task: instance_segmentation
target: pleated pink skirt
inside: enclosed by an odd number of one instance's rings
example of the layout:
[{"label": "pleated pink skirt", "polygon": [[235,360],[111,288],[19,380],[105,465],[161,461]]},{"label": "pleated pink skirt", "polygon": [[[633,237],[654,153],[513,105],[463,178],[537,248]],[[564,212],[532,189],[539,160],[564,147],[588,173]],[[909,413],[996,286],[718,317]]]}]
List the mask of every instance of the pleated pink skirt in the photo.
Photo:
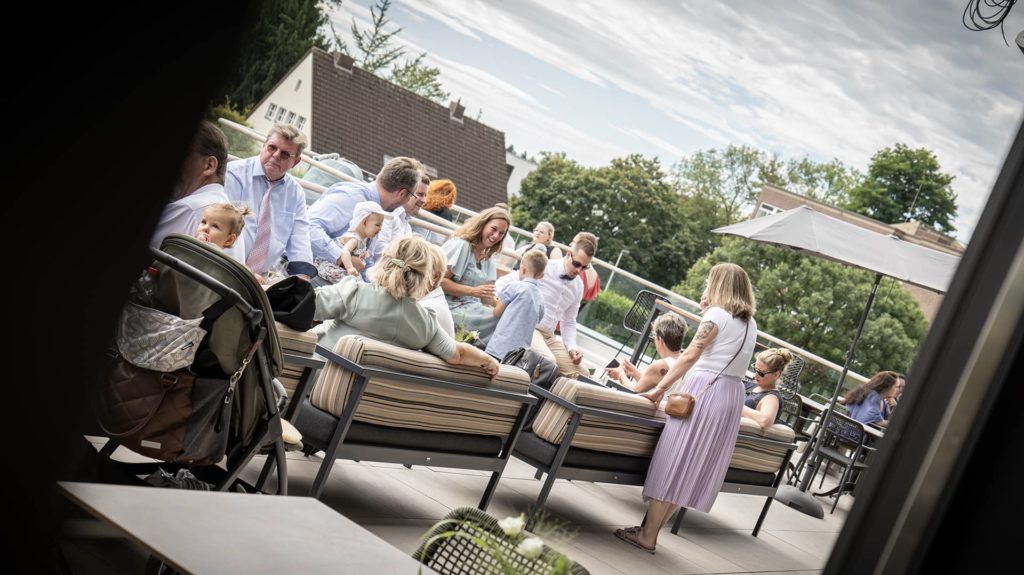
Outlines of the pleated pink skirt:
[{"label": "pleated pink skirt", "polygon": [[[706,512],[710,511],[721,488],[733,453],[738,432],[744,397],[744,389],[739,378],[722,375],[698,400],[689,418],[668,417],[653,456],[643,491],[644,498],[671,502],[686,508]],[[692,371],[684,379],[682,390],[696,396],[718,372]]]}]

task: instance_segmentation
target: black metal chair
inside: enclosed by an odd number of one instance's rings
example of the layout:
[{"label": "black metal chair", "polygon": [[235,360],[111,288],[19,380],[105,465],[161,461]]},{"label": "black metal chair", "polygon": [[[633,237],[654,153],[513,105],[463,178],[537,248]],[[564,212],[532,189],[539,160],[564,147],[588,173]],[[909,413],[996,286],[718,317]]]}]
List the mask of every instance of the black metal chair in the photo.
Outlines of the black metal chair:
[{"label": "black metal chair", "polygon": [[[839,465],[843,470],[837,487],[834,491],[835,498],[830,513],[834,511],[848,481],[855,472],[860,473],[868,468],[864,460],[866,454],[871,448],[866,447],[866,433],[863,424],[839,412],[834,412],[829,416],[827,424],[818,439],[821,443],[814,472],[823,471],[819,487],[823,485],[824,477],[833,463]],[[824,462],[825,468],[820,467]]]},{"label": "black metal chair", "polygon": [[[623,327],[627,330],[637,335],[641,335],[647,323],[656,300],[660,297],[657,293],[647,290],[639,290],[635,296],[633,305],[623,318]],[[619,357],[629,340],[628,338],[622,344],[614,356]],[[645,346],[649,342],[638,341],[638,346]],[[648,341],[653,340],[654,335],[653,331],[649,334]]]},{"label": "black metal chair", "polygon": [[792,358],[790,362],[786,367],[780,377],[776,385],[777,388],[786,400],[795,399],[800,389],[799,377],[803,370],[805,365],[805,361],[800,355],[792,354]]}]

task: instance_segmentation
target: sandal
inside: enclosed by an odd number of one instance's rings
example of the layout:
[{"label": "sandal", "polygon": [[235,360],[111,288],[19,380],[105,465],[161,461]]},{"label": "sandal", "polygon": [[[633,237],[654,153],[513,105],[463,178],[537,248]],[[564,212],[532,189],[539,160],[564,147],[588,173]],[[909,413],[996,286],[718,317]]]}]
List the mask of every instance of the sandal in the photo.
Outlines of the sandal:
[{"label": "sandal", "polygon": [[614,535],[618,538],[638,548],[651,554],[655,554],[655,547],[648,548],[639,542],[639,533],[641,528],[638,526],[633,527],[616,529]]}]

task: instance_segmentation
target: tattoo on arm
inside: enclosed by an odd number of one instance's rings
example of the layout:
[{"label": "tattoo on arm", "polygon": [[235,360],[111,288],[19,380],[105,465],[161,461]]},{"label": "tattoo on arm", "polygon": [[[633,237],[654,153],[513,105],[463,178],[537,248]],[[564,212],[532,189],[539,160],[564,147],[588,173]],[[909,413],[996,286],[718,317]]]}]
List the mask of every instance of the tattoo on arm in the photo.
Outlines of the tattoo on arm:
[{"label": "tattoo on arm", "polygon": [[700,324],[696,333],[691,343],[694,346],[698,349],[703,350],[706,344],[704,340],[710,335],[711,331],[715,328],[715,324],[709,321],[705,321]]}]

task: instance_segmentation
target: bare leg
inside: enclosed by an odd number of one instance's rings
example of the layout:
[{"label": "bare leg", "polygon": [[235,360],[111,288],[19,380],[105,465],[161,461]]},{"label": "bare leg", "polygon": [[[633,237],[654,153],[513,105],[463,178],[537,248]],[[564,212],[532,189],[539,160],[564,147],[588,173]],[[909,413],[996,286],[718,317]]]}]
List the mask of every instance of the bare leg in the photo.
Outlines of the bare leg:
[{"label": "bare leg", "polygon": [[638,539],[645,547],[654,548],[657,542],[658,534],[675,511],[678,506],[670,502],[651,499],[648,504],[647,520],[640,532]]}]

